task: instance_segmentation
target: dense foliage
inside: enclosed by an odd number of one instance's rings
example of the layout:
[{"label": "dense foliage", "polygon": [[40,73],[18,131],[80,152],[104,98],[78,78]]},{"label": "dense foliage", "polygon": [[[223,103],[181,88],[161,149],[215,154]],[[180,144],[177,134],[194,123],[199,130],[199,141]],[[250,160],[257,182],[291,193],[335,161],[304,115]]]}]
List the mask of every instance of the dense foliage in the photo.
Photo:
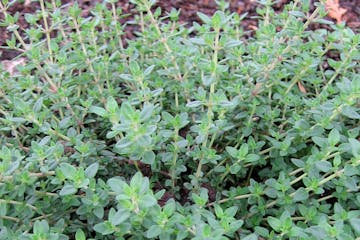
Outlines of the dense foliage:
[{"label": "dense foliage", "polygon": [[[67,10],[56,1],[41,1],[39,12],[24,16],[31,27],[22,31],[15,25],[19,16],[7,14],[7,8],[12,4],[4,0],[0,6],[5,18],[0,24],[13,34],[7,42],[8,47],[21,53],[18,58],[23,60],[15,72],[0,71],[0,239],[215,239],[354,239],[360,236],[360,197],[359,193],[360,163],[359,118],[360,100],[359,48],[360,36],[342,24],[336,25],[323,19],[326,13],[321,3],[311,10],[309,0],[296,0],[287,5],[282,13],[275,15],[271,1],[261,1],[263,7],[258,9],[259,24],[255,32],[243,32],[239,25],[244,16],[229,13],[225,1],[219,1],[219,10],[211,17],[199,13],[202,24],[183,25],[178,22],[179,10],[164,13],[153,8],[154,0],[133,0],[137,5],[138,14],[134,21],[120,25],[121,12],[112,0],[96,5],[88,18],[80,17],[82,10],[75,4]],[[124,39],[124,30],[130,26],[137,29],[135,39]]]}]

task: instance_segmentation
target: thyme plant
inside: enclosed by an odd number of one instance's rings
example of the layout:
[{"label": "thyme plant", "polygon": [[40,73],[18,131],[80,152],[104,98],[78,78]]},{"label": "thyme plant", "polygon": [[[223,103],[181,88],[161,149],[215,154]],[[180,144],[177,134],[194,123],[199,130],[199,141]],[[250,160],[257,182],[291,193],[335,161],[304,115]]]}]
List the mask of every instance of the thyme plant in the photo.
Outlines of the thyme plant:
[{"label": "thyme plant", "polygon": [[[310,10],[310,0],[292,0],[279,15],[272,10],[273,0],[261,0],[262,7],[258,9],[259,23],[255,32],[244,32],[239,24],[245,16],[229,12],[227,2],[219,1],[220,10],[211,17],[198,12],[201,23],[179,24],[180,9],[165,13],[154,8],[155,0],[133,0],[138,13],[133,22],[119,23],[123,11],[116,9],[114,0],[107,0],[96,5],[87,18],[81,16],[82,11],[76,3],[70,6],[61,6],[60,0],[39,1],[41,7],[36,13],[24,15],[29,27],[23,31],[17,24],[18,14],[10,15],[7,10],[15,1],[2,0],[0,10],[4,17],[0,24],[12,33],[6,48],[17,51],[24,64],[17,65],[17,73],[10,73],[3,68],[0,74],[0,239],[220,239],[354,239],[360,237],[360,197],[359,193],[360,163],[360,95],[359,52],[360,36],[343,24],[335,24],[323,19],[326,14],[322,3],[315,3],[315,10]],[[136,24],[136,38],[126,39],[123,33]]]}]

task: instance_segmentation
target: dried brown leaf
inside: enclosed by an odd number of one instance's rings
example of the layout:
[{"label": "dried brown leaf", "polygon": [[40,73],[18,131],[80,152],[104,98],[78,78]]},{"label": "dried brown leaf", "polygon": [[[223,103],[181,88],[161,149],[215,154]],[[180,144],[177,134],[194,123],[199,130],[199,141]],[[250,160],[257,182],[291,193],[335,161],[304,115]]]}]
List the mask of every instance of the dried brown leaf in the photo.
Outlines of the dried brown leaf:
[{"label": "dried brown leaf", "polygon": [[347,10],[345,9],[340,7],[339,0],[326,0],[325,3],[325,8],[326,8],[328,12],[328,16],[336,20],[338,24],[342,22],[342,18],[344,14],[345,14]]},{"label": "dried brown leaf", "polygon": [[256,84],[252,92],[250,93],[254,96],[258,95],[261,90],[262,86],[262,84],[263,83],[260,82],[256,83]]},{"label": "dried brown leaf", "polygon": [[305,94],[306,93],[307,93],[306,89],[305,88],[301,82],[299,81],[298,80],[297,84],[300,91],[301,92]]},{"label": "dried brown leaf", "polygon": [[8,72],[9,72],[10,76],[14,76],[20,73],[18,72],[17,67],[19,65],[25,65],[26,61],[26,59],[24,58],[20,58],[16,60],[5,60],[1,61],[1,65],[2,65],[4,70]]}]

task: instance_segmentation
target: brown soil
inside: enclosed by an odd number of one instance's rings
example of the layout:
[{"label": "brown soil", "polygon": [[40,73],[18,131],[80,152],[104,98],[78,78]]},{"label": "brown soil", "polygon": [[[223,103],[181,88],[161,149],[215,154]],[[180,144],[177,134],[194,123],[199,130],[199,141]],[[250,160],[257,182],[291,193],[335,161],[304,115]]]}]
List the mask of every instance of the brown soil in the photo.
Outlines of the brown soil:
[{"label": "brown soil", "polygon": [[[183,23],[188,23],[190,24],[195,21],[200,22],[196,12],[200,12],[211,15],[216,11],[217,7],[214,0],[159,0],[156,7],[161,7],[164,12],[169,12],[172,8],[181,9],[180,20]],[[256,28],[257,22],[255,18],[253,18],[256,14],[256,9],[260,5],[254,0],[232,0],[230,3],[230,11],[241,14],[248,13],[247,17],[243,20],[241,24],[245,31],[252,31]],[[360,27],[360,5],[358,0],[340,0],[340,5],[348,11],[343,15],[347,25],[358,32]],[[19,18],[18,23],[20,31],[24,31],[28,26],[24,16],[27,13],[35,13],[40,7],[38,2],[33,2],[26,0],[28,1],[20,1],[9,8],[8,12],[12,14],[19,12]],[[97,3],[102,1],[100,0],[78,0],[78,2],[83,11],[82,15],[89,15],[89,10]],[[122,8],[124,14],[130,14],[134,12],[134,6],[128,1],[118,1],[117,6]],[[0,61],[13,59],[18,53],[14,51],[4,49],[0,49]],[[11,37],[11,33],[4,27],[0,27],[0,46],[6,46],[6,40]],[[289,0],[279,0],[275,6],[275,10],[280,11]],[[134,37],[132,28],[128,28],[126,34],[128,38]],[[69,0],[62,0],[62,4],[71,4],[75,1]],[[3,14],[0,12],[0,19],[4,18]],[[130,16],[121,21],[125,21],[132,17]]]}]

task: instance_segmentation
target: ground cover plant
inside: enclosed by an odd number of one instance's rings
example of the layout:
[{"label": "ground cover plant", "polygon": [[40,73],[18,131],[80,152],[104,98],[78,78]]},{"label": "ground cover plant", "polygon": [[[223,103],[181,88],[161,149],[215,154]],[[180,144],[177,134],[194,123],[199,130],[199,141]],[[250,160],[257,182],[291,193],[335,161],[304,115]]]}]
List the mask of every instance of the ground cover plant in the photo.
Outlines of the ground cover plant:
[{"label": "ground cover plant", "polygon": [[[135,39],[123,39],[125,25],[118,22],[123,15],[112,0],[97,4],[88,19],[80,17],[81,10],[76,3],[66,10],[56,1],[40,1],[41,10],[25,16],[31,27],[23,30],[16,25],[18,16],[8,14],[7,9],[13,2],[1,1],[0,8],[5,17],[1,25],[13,34],[7,42],[8,47],[22,53],[12,62],[18,66],[0,72],[0,235],[0,239],[283,239],[355,239],[360,237],[360,200],[359,189],[360,161],[359,114],[360,98],[359,51],[360,37],[342,23],[335,24],[322,18],[326,15],[324,4],[317,2],[315,10],[310,11],[310,1],[296,0],[287,5],[282,13],[274,14],[271,1],[261,1],[263,7],[258,9],[259,25],[250,38],[239,26],[244,16],[229,12],[226,1],[218,1],[219,9],[213,16],[198,13],[203,23],[188,27],[177,22],[180,9],[165,13],[153,8],[154,0],[135,0],[138,14],[134,21],[125,23],[139,25]],[[315,22],[329,27],[310,30]]]}]

